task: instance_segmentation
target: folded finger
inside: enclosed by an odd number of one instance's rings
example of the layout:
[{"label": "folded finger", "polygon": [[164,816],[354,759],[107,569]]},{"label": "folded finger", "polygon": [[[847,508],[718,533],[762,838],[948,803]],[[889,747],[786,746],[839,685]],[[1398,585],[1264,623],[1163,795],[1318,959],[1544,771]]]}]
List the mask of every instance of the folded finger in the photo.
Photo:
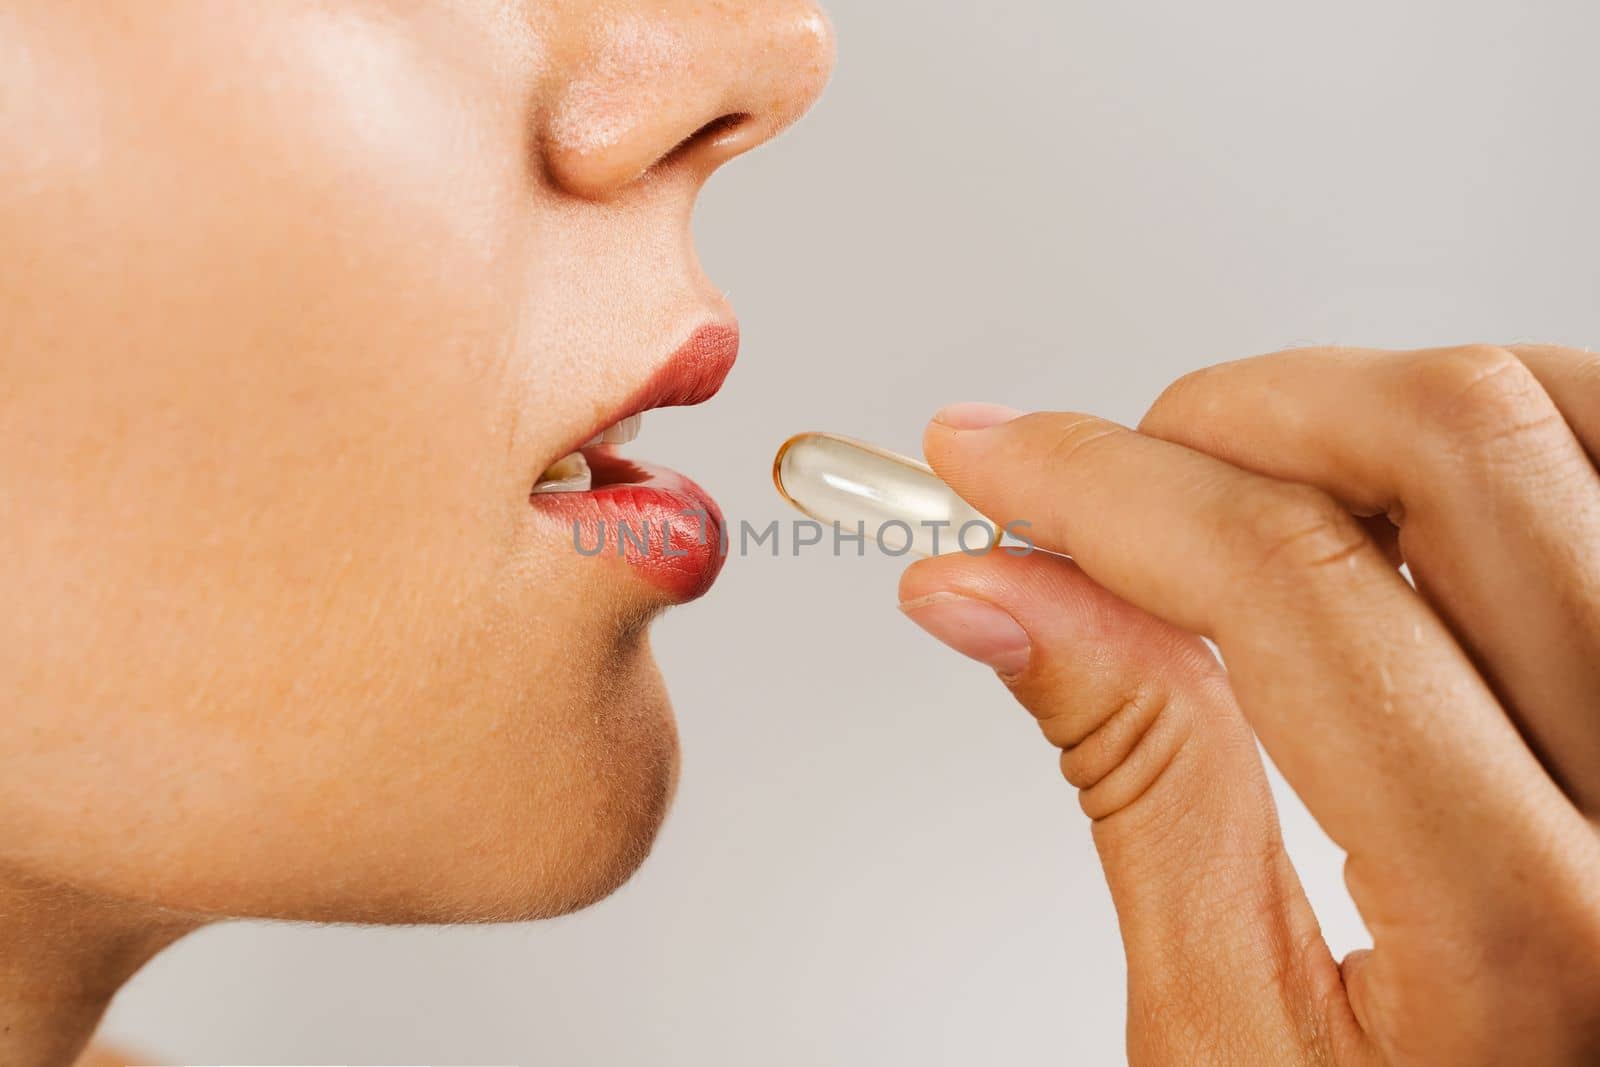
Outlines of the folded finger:
[{"label": "folded finger", "polygon": [[1141,431],[1274,478],[1317,486],[1360,514],[1389,514],[1400,527],[1400,550],[1414,577],[1506,705],[1536,752],[1583,809],[1600,812],[1600,528],[1600,478],[1574,429],[1599,414],[1582,365],[1551,349],[1535,353],[1538,370],[1507,349],[1477,346],[1401,353],[1310,348],[1226,364],[1186,376],[1163,394],[1141,423]]},{"label": "folded finger", "polygon": [[1221,649],[1239,705],[1285,775],[1329,834],[1350,853],[1357,878],[1391,896],[1449,884],[1486,907],[1506,887],[1485,885],[1522,861],[1537,832],[1567,833],[1577,815],[1538,764],[1446,627],[1382,556],[1347,510],[1322,492],[1244,471],[1210,456],[1082,415],[1038,414],[995,424],[995,412],[954,409],[938,416],[925,435],[924,449],[936,472],[977,508],[999,523],[1023,523],[1036,544],[1070,555],[1092,579],[1119,597],[1185,630],[1211,636]]},{"label": "folded finger", "polygon": [[1522,344],[1508,347],[1537,377],[1595,463],[1600,466],[1600,355],[1588,350],[1547,344]]},{"label": "folded finger", "polygon": [[1220,666],[1203,641],[1109,594],[1069,560],[1041,553],[1026,557],[949,555],[916,563],[901,578],[902,611],[938,638],[999,670],[1015,698],[1035,716],[1046,739],[1061,749],[1061,772],[1080,792],[1116,907],[1129,967],[1130,1055],[1143,1062],[1195,1062],[1224,1056],[1253,1063],[1301,1060],[1307,1035],[1358,1043],[1359,1031],[1343,997],[1339,975],[1283,846],[1274,805],[1252,733],[1240,714]]}]

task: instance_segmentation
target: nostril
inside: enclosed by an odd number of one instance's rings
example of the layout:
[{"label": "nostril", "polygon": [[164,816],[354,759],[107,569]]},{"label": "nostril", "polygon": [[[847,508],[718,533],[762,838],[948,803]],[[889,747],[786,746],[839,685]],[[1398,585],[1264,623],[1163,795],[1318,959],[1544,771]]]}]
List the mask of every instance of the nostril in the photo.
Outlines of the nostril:
[{"label": "nostril", "polygon": [[661,159],[660,163],[664,165],[674,162],[691,152],[703,146],[713,146],[749,122],[753,117],[749,112],[737,112],[723,115],[706,123],[676,145]]},{"label": "nostril", "polygon": [[[536,142],[543,173],[561,191],[582,199],[609,201],[645,176],[662,177],[667,170],[687,181],[702,181],[729,160],[761,145],[797,120],[820,93],[832,64],[833,32],[811,0],[767,0],[746,6],[719,0],[715,3],[652,5],[572,4],[573,9],[599,8],[574,31],[575,41],[561,50],[567,59],[553,68],[548,97],[537,106]],[[640,8],[635,17],[617,21],[603,13],[615,8]]]},{"label": "nostril", "polygon": [[[640,177],[680,164],[705,173],[764,139],[755,112],[740,111],[721,114],[675,142],[667,142],[665,126],[686,129],[699,116],[667,114],[611,120],[608,141],[587,145],[582,138],[565,135],[581,126],[572,115],[563,116],[540,146],[545,165],[556,184],[581,197],[603,199]],[[663,153],[657,145],[671,144]],[[606,124],[590,119],[604,130]]]}]

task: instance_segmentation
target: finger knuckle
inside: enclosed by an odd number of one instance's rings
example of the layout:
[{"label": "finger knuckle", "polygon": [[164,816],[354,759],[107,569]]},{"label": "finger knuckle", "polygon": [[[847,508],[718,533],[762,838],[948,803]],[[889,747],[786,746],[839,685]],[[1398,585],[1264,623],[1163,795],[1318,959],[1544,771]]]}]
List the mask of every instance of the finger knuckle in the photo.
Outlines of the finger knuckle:
[{"label": "finger knuckle", "polygon": [[1411,407],[1448,453],[1458,458],[1481,462],[1512,452],[1519,455],[1529,447],[1548,440],[1550,432],[1564,426],[1559,413],[1530,368],[1510,349],[1488,345],[1472,345],[1420,353],[1413,369]]},{"label": "finger knuckle", "polygon": [[1174,418],[1203,424],[1214,409],[1219,393],[1217,386],[1221,377],[1220,368],[1212,366],[1192,371],[1171,382],[1158,396],[1139,424],[1141,430],[1157,432]]},{"label": "finger knuckle", "polygon": [[1123,428],[1097,418],[1076,415],[1072,416],[1057,416],[1049,427],[1042,454],[1047,465],[1055,469],[1069,467],[1080,462],[1088,452],[1126,433]]},{"label": "finger knuckle", "polygon": [[1233,537],[1248,566],[1267,571],[1287,571],[1299,576],[1306,572],[1328,569],[1348,562],[1374,547],[1363,529],[1344,507],[1325,493],[1310,487],[1283,483],[1273,483],[1260,489],[1235,512]]},{"label": "finger knuckle", "polygon": [[1100,753],[1063,752],[1061,763],[1063,774],[1069,774],[1069,759],[1076,756],[1079,763],[1071,769],[1079,776],[1079,805],[1090,819],[1099,822],[1136,808],[1159,823],[1163,807],[1174,802],[1172,791],[1159,789],[1190,739],[1194,725],[1176,700],[1163,700],[1146,714],[1147,726],[1133,734],[1120,752],[1109,745]]},{"label": "finger knuckle", "polygon": [[1573,363],[1580,363],[1595,357],[1594,349],[1581,349],[1570,344],[1509,344],[1505,349],[1517,358],[1527,358],[1533,355],[1546,355]]},{"label": "finger knuckle", "polygon": [[1155,721],[1169,705],[1168,696],[1141,685],[1132,691],[1092,704],[1085,712],[1040,722],[1047,738],[1062,749],[1061,768],[1064,777],[1078,789],[1090,789],[1104,779],[1126,760]]},{"label": "finger knuckle", "polygon": [[1558,344],[1516,344],[1507,346],[1507,350],[1525,362],[1543,356],[1579,369],[1592,371],[1600,364],[1597,360],[1597,354],[1594,349]]}]

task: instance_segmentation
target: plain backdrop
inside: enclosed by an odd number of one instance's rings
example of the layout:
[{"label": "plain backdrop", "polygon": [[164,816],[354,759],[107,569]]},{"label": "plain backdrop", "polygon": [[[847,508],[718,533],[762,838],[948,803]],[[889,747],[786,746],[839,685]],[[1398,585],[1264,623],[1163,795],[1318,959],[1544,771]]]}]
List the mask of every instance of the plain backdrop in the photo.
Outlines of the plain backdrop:
[{"label": "plain backdrop", "polygon": [[[706,408],[653,414],[635,451],[693,473],[738,522],[787,517],[767,477],[773,448],[791,431],[828,428],[914,451],[926,415],[946,401],[981,399],[1136,419],[1168,380],[1207,363],[1311,342],[1409,346],[1466,341],[1558,340],[1583,345],[1600,338],[1594,52],[1600,9],[1589,0],[1357,0],[1343,2],[836,0],[839,70],[825,100],[792,135],[731,167],[708,187],[695,227],[706,266],[741,311],[747,347],[725,391]],[[659,623],[655,643],[678,708],[685,759],[681,793],[652,859],[622,892],[589,912],[546,924],[497,928],[367,930],[236,924],[204,931],[153,962],[115,1002],[106,1031],[163,1063],[792,1064],[1110,1064],[1122,1061],[1124,975],[1115,923],[1084,819],[1037,730],[984,669],[941,650],[894,610],[899,561],[811,554],[733,559],[712,595]],[[1289,844],[1338,954],[1366,940],[1341,884],[1341,855],[1278,782]]]}]

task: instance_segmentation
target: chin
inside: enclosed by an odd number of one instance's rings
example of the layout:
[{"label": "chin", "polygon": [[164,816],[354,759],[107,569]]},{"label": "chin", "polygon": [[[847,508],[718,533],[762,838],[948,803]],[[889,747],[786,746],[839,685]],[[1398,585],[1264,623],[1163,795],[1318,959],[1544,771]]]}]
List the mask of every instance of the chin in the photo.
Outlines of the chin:
[{"label": "chin", "polygon": [[[671,704],[645,640],[639,640],[631,653],[612,661],[627,667],[608,673],[570,719],[564,744],[552,746],[555,755],[538,766],[539,781],[527,783],[531,806],[523,810],[519,826],[505,826],[502,846],[485,852],[480,845],[461,860],[478,867],[480,875],[457,887],[467,892],[447,913],[402,921],[490,922],[535,920],[567,914],[589,907],[617,891],[636,873],[651,851],[676,793],[680,764],[678,734]],[[475,896],[482,889],[496,886],[501,891]]]},{"label": "chin", "polygon": [[[553,806],[544,801],[534,810],[487,812],[477,825],[462,832],[455,818],[440,820],[445,839],[420,843],[404,861],[393,855],[377,863],[387,876],[369,867],[329,896],[319,895],[287,910],[270,909],[260,916],[325,922],[391,925],[483,924],[534,921],[570,914],[601,902],[629,881],[649,855],[671,805],[678,777],[677,734],[669,718],[652,718],[650,730],[633,734],[623,747],[573,768],[565,797]],[[470,785],[463,785],[463,803],[483,803]]]},{"label": "chin", "polygon": [[[641,625],[604,625],[590,620],[571,627],[570,653],[532,682],[522,679],[476,701],[437,697],[360,716],[326,711],[329,734],[309,743],[303,728],[283,729],[245,765],[229,762],[227,748],[202,747],[183,768],[184,804],[171,803],[152,786],[146,806],[121,804],[129,789],[122,779],[95,780],[97,819],[41,824],[34,841],[70,841],[69,828],[93,835],[93,844],[71,850],[38,851],[38,875],[113,899],[145,904],[198,919],[247,918],[366,924],[434,924],[526,921],[562,915],[590,906],[625,885],[648,856],[673,800],[679,772],[678,734],[670,702]],[[469,657],[481,681],[497,663],[526,662],[492,655]]]},{"label": "chin", "polygon": [[572,860],[566,875],[551,885],[530,885],[533,907],[524,909],[518,920],[555,917],[587,908],[610,896],[630,880],[650,854],[672,803],[678,781],[679,757],[676,730],[669,713],[652,724],[651,741],[644,743],[640,734],[627,739],[628,751],[618,752],[599,770],[604,784],[603,802],[578,819],[577,830],[587,830],[571,852]]}]

